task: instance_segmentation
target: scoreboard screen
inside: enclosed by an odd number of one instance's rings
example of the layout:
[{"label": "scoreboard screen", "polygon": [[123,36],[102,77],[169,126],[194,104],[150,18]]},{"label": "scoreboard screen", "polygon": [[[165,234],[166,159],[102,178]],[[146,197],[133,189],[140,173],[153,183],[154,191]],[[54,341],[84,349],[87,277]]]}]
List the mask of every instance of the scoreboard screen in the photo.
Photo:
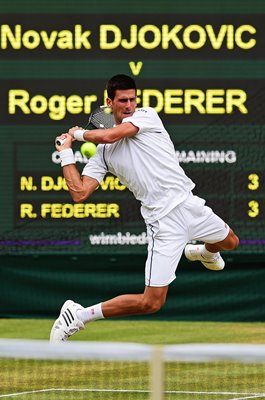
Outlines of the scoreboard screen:
[{"label": "scoreboard screen", "polygon": [[[134,77],[138,86],[137,97],[138,106],[150,106],[156,109],[172,139],[180,164],[196,185],[194,193],[206,199],[207,204],[234,229],[240,238],[240,246],[236,253],[265,254],[265,106],[265,60],[264,56],[265,28],[264,20],[265,6],[260,0],[244,1],[198,1],[133,2],[129,8],[123,1],[83,1],[67,2],[2,0],[0,6],[0,95],[1,163],[0,254],[119,254],[145,253],[147,243],[145,225],[140,213],[140,204],[123,184],[113,175],[107,174],[97,190],[82,204],[73,204],[63,177],[58,153],[54,146],[54,138],[74,125],[84,126],[92,109],[104,103],[106,98],[105,86],[108,79],[114,75],[123,73]],[[80,153],[80,143],[74,143],[73,149],[77,167],[81,172],[88,160]]]}]

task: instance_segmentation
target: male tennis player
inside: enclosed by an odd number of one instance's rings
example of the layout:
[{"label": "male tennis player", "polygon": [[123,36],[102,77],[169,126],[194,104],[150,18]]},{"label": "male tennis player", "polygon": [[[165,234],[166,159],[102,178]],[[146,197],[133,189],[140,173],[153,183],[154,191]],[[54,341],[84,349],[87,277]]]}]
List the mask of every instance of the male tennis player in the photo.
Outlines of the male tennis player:
[{"label": "male tennis player", "polygon": [[[65,301],[58,318],[51,329],[50,340],[54,342],[65,341],[76,332],[84,328],[86,323],[94,320],[111,317],[153,313],[159,310],[165,303],[169,284],[175,279],[175,272],[184,249],[186,258],[192,261],[199,260],[206,268],[217,271],[223,269],[225,264],[219,251],[236,249],[240,240],[223,220],[219,217],[205,204],[205,200],[192,194],[195,185],[186,175],[177,160],[173,144],[158,115],[154,109],[147,107],[136,110],[136,85],[133,79],[125,75],[118,75],[111,78],[107,85],[107,104],[112,110],[117,124],[114,128],[86,131],[75,127],[57,138],[66,139],[64,145],[55,145],[59,152],[64,175],[70,194],[75,202],[83,202],[94,192],[108,171],[118,177],[121,183],[125,185],[141,203],[141,212],[147,227],[148,243],[148,254],[145,267],[145,291],[140,294],[125,294],[86,308],[70,300]],[[98,144],[96,155],[91,158],[84,168],[81,176],[76,167],[73,152],[71,148],[74,140],[90,141]],[[187,244],[191,240],[202,241],[205,245],[195,245]]]}]

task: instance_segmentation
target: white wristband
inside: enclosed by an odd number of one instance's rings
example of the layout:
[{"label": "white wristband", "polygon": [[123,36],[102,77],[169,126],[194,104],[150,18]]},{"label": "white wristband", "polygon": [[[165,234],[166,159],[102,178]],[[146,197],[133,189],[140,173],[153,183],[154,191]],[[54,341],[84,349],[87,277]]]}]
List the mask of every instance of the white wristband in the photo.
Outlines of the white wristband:
[{"label": "white wristband", "polygon": [[61,161],[61,165],[62,167],[70,164],[75,164],[75,160],[73,152],[71,148],[67,148],[69,149],[65,149],[59,152],[60,157]]},{"label": "white wristband", "polygon": [[84,134],[85,130],[83,129],[77,129],[74,133],[74,135],[73,135],[76,140],[79,141],[85,141],[84,136]]}]

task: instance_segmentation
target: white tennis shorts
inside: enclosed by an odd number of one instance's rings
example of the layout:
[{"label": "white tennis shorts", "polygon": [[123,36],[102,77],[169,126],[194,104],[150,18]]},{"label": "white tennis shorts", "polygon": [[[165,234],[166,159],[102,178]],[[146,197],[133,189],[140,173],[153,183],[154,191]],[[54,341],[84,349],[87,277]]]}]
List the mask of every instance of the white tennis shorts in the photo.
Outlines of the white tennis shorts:
[{"label": "white tennis shorts", "polygon": [[185,201],[172,210],[169,214],[151,224],[147,225],[148,245],[148,255],[145,267],[145,282],[146,286],[160,287],[169,285],[175,278],[175,273],[184,249],[187,243],[192,240],[196,240],[211,243],[215,243],[224,240],[229,232],[229,227],[220,217],[215,214],[211,208],[205,205],[205,200],[191,193]]}]

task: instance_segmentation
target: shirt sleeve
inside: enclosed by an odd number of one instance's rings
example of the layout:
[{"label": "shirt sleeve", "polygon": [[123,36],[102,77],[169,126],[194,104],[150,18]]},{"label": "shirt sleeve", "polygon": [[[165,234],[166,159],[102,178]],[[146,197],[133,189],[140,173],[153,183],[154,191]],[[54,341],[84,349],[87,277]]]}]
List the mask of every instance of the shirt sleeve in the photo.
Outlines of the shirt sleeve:
[{"label": "shirt sleeve", "polygon": [[97,147],[97,151],[95,155],[89,159],[88,163],[85,166],[82,172],[82,176],[88,176],[95,179],[100,183],[104,178],[104,177],[108,170],[106,163],[104,159],[104,145],[98,145]]},{"label": "shirt sleeve", "polygon": [[147,131],[152,132],[152,131],[156,131],[159,129],[164,129],[162,122],[159,117],[157,113],[153,108],[149,107],[145,107],[139,109],[135,111],[133,115],[129,117],[123,119],[122,123],[129,122],[130,122],[134,125],[139,128],[139,132],[138,133]]}]

